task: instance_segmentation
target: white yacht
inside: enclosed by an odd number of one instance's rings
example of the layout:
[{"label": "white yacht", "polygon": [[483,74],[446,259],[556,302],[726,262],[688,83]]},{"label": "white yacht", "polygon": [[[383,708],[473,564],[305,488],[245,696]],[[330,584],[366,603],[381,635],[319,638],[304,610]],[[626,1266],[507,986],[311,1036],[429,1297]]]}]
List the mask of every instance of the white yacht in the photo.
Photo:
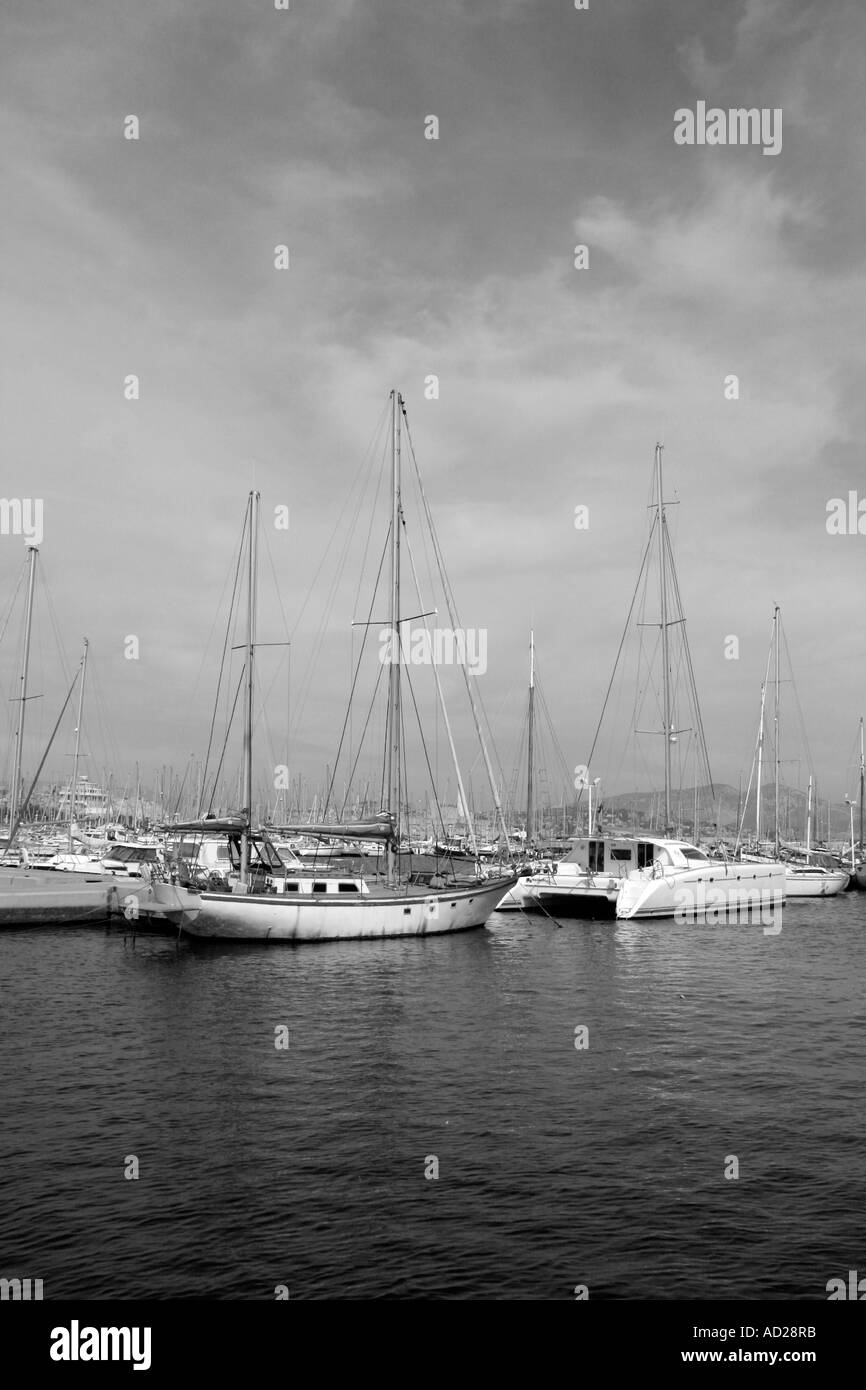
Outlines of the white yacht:
[{"label": "white yacht", "polygon": [[746,865],[763,864],[775,862],[784,869],[787,899],[793,899],[834,896],[847,889],[850,879],[850,872],[839,868],[830,868],[806,862],[786,860],[775,860],[768,856],[756,853],[744,852],[741,857],[741,862]]},{"label": "white yacht", "polygon": [[644,867],[631,870],[621,882],[616,901],[616,918],[623,919],[675,917],[679,920],[725,920],[733,916],[749,919],[760,914],[762,921],[785,903],[787,881],[784,864],[770,861],[744,862],[712,860],[704,851],[685,841],[669,839],[651,839],[643,843],[652,844],[652,859]]},{"label": "white yacht", "polygon": [[847,888],[850,880],[850,874],[844,870],[824,868],[819,866],[789,863],[785,863],[786,883],[786,893],[788,898],[835,896]]}]

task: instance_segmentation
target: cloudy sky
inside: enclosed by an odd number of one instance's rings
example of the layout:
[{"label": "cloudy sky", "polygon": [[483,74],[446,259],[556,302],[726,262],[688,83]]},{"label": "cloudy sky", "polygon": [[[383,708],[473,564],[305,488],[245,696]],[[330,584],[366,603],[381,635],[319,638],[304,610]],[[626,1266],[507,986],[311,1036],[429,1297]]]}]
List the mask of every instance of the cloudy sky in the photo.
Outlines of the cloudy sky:
[{"label": "cloudy sky", "polygon": [[[205,746],[213,691],[214,621],[250,486],[260,488],[280,601],[262,595],[262,638],[283,639],[282,604],[293,639],[293,683],[302,688],[323,595],[303,601],[393,386],[401,388],[464,625],[487,630],[487,671],[478,683],[506,765],[522,720],[528,627],[534,625],[546,698],[568,763],[586,761],[644,546],[654,443],[662,440],[680,580],[715,779],[734,783],[749,767],[773,604],[781,605],[817,774],[826,795],[854,789],[849,762],[864,705],[866,536],[828,536],[827,499],[866,494],[863,232],[866,196],[862,55],[866,20],[860,0],[594,0],[581,12],[567,0],[292,0],[288,13],[256,0],[3,0],[1,56],[3,496],[44,499],[43,564],[70,668],[88,636],[99,700],[88,707],[92,768],[179,765]],[[332,629],[292,739],[292,771],[315,779],[336,747],[348,683],[352,603],[334,604]],[[782,109],[783,150],[674,144],[674,111],[707,105]],[[33,765],[65,691],[46,600],[36,611],[34,687],[24,767]],[[0,536],[0,581],[5,614],[25,559],[21,536]],[[263,658],[263,688],[277,683],[268,728],[279,729],[286,672],[277,649]],[[20,618],[13,613],[0,648],[4,697],[13,695]],[[280,503],[292,508],[288,533],[268,522]],[[290,270],[274,269],[275,245],[289,246]],[[140,400],[124,400],[124,378],[140,377]],[[576,244],[589,247],[589,268],[574,269]],[[589,507],[589,528],[574,529],[576,505]],[[428,375],[439,376],[439,400],[424,399]],[[129,114],[139,117],[139,140],[123,138]],[[739,660],[724,659],[727,636],[739,637]],[[139,637],[139,660],[123,657],[128,635]],[[439,118],[439,140],[424,139],[429,114]],[[724,397],[728,375],[739,377],[739,400]],[[54,763],[68,768],[69,731]],[[461,746],[469,719],[454,713]]]}]

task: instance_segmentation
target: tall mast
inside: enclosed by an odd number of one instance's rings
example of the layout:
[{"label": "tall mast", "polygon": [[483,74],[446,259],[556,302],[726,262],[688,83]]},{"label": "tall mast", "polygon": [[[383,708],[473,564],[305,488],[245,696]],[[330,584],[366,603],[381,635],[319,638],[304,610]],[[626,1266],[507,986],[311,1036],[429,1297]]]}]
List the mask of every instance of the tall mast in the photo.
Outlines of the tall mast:
[{"label": "tall mast", "polygon": [[775,613],[771,627],[771,638],[768,650],[764,682],[762,683],[758,742],[757,773],[756,828],[756,844],[760,844],[762,804],[762,778],[766,696],[769,682],[771,662],[773,658],[776,629],[776,618]]},{"label": "tall mast", "polygon": [[140,769],[138,761],[136,764],[136,786],[135,803],[133,821],[133,829],[136,834],[138,830],[140,796]]},{"label": "tall mast", "polygon": [[256,636],[256,592],[258,512],[259,492],[250,491],[248,505],[248,555],[245,708],[242,781],[242,798],[245,821],[241,839],[240,885],[246,891],[249,886],[250,834],[252,819],[252,745],[254,678],[254,656]]},{"label": "tall mast", "polygon": [[389,672],[389,705],[386,758],[387,772],[387,810],[393,822],[393,838],[387,847],[386,862],[388,882],[393,882],[396,876],[397,858],[395,847],[399,839],[400,819],[401,770],[400,766],[401,684],[402,639],[400,625],[400,539],[399,530],[402,518],[401,503],[401,422],[402,398],[395,388],[391,393],[392,403],[392,505],[390,539],[390,583],[389,624],[391,644],[391,660]]},{"label": "tall mast", "polygon": [[764,723],[766,692],[766,680],[761,686],[761,699],[758,744],[757,779],[756,816],[756,845],[760,845],[761,828],[762,794],[763,756],[764,732]]},{"label": "tall mast", "polygon": [[534,797],[534,631],[530,632],[530,667],[528,721],[528,770],[526,836],[526,848],[528,853],[534,834],[534,820],[535,816]]},{"label": "tall mast", "polygon": [[73,760],[72,779],[70,790],[68,847],[71,854],[73,847],[73,825],[75,817],[75,804],[77,788],[78,768],[85,682],[88,648],[88,639],[85,638],[81,666],[81,681],[79,693]]},{"label": "tall mast", "polygon": [[864,768],[864,722],[862,716],[860,722],[860,786],[859,809],[859,846],[862,857],[864,834],[864,776],[866,776],[866,768]]},{"label": "tall mast", "polygon": [[666,561],[665,533],[666,523],[663,498],[662,463],[662,445],[656,444],[656,473],[658,537],[663,675],[664,764],[665,790],[665,834],[670,833],[671,821],[670,791],[671,787],[671,722],[667,606]]},{"label": "tall mast", "polygon": [[28,546],[29,574],[25,621],[25,637],[22,669],[20,677],[20,704],[17,726],[10,808],[10,839],[17,821],[20,793],[22,750],[27,692],[36,564],[38,551],[36,546]]},{"label": "tall mast", "polygon": [[812,788],[813,778],[810,774],[808,788],[807,811],[806,834],[806,859],[807,865],[810,861],[811,845],[812,796]]},{"label": "tall mast", "polygon": [[779,605],[774,607],[774,632],[775,654],[774,660],[775,672],[774,736],[774,774],[775,796],[775,856],[778,861],[780,848],[779,821],[779,769],[780,765],[779,728],[779,637],[778,629],[779,617]]}]

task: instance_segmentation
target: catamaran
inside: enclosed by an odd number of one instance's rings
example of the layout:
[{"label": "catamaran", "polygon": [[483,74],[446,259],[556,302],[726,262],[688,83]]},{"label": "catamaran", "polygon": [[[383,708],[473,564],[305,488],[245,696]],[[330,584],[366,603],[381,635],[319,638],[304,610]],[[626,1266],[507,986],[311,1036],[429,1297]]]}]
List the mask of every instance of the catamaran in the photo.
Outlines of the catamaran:
[{"label": "catamaran", "polygon": [[[442,885],[437,875],[422,883],[401,871],[401,785],[404,778],[402,740],[401,658],[388,662],[388,702],[385,735],[385,805],[373,822],[280,827],[282,832],[330,840],[375,842],[383,847],[384,873],[377,876],[298,869],[284,863],[265,829],[252,826],[253,711],[256,646],[257,545],[259,493],[249,493],[245,525],[247,589],[244,686],[243,807],[237,816],[180,823],[171,829],[184,835],[223,834],[227,838],[235,874],[229,891],[185,890],[201,909],[183,928],[194,938],[291,943],[443,934],[482,926],[517,878],[513,874],[485,877],[480,865],[475,881]],[[401,436],[405,407],[397,390],[391,393],[391,483],[389,631],[402,648],[401,609],[401,532],[404,526],[401,484]],[[464,670],[471,707],[496,804],[502,819],[492,767],[483,741],[469,674]],[[446,729],[451,734],[435,664],[433,670]],[[458,766],[457,775],[462,805],[468,805]],[[419,476],[418,483],[429,526],[433,528]]]},{"label": "catamaran", "polygon": [[[785,868],[777,864],[742,865],[712,859],[696,845],[671,836],[671,748],[677,737],[673,713],[669,628],[679,626],[682,636],[686,671],[691,675],[692,667],[685,634],[685,618],[681,611],[675,620],[669,619],[668,589],[679,599],[679,589],[668,530],[663,486],[662,445],[655,445],[654,513],[641,576],[655,538],[658,552],[660,616],[659,623],[662,657],[662,719],[660,731],[664,749],[664,799],[666,836],[656,839],[641,836],[636,841],[637,866],[626,869],[616,897],[615,915],[619,919],[644,919],[676,916],[685,920],[717,920],[731,915],[748,916],[779,907],[785,900]],[[692,678],[696,725],[701,728],[696,689]],[[642,853],[646,862],[638,862]]]}]

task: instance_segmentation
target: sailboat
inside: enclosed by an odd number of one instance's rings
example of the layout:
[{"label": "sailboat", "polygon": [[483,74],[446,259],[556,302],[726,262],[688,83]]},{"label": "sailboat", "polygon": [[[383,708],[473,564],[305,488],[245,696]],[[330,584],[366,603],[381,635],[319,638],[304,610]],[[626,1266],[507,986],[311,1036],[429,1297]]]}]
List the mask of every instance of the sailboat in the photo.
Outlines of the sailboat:
[{"label": "sailboat", "polygon": [[[256,645],[257,544],[259,493],[249,493],[245,525],[247,578],[242,794],[244,806],[236,817],[190,821],[172,827],[183,834],[225,834],[237,876],[231,891],[189,892],[200,904],[200,911],[183,929],[193,938],[294,943],[444,934],[482,926],[517,878],[510,874],[441,886],[435,876],[425,883],[410,880],[400,871],[402,763],[401,660],[389,661],[388,706],[385,734],[385,803],[379,815],[365,823],[307,825],[283,827],[287,832],[333,840],[376,842],[383,847],[385,871],[382,879],[360,873],[332,874],[316,869],[294,869],[284,864],[266,830],[252,825],[253,710]],[[402,649],[400,533],[404,522],[401,487],[401,430],[405,407],[399,391],[391,392],[391,486],[389,631]],[[482,738],[482,748],[496,799],[495,783]],[[481,733],[469,684],[476,730]],[[467,806],[463,785],[459,782],[462,805]]]},{"label": "sailboat", "polygon": [[[775,604],[766,676],[762,689],[757,756],[758,764],[756,800],[756,851],[743,851],[740,856],[742,864],[777,863],[784,869],[786,899],[825,897],[834,896],[847,888],[850,876],[845,870],[820,866],[811,862],[811,800],[812,780],[810,776],[807,812],[805,862],[799,862],[790,857],[783,860],[780,826],[780,609]],[[771,856],[761,851],[762,767],[765,695],[771,660],[774,664],[774,834]]]},{"label": "sailboat", "polygon": [[[534,753],[535,717],[535,653],[534,632],[530,631],[530,665],[529,669],[527,767],[525,854],[526,859],[530,859],[535,838],[535,776]],[[503,897],[497,905],[497,911],[525,911],[537,906],[528,887],[532,880],[532,874],[522,873],[515,884]]]},{"label": "sailboat", "polygon": [[[864,790],[866,790],[866,760],[864,760],[864,721],[861,716],[859,726],[859,843],[856,849],[853,826],[853,802],[846,795],[846,799],[851,809],[850,880],[848,885],[850,889],[866,890],[866,858],[864,858]],[[839,867],[846,867],[843,861]]]},{"label": "sailboat", "polygon": [[[537,911],[540,905],[534,887],[537,881],[551,882],[560,866],[558,859],[570,837],[567,833],[565,792],[568,776],[563,776],[561,840],[554,844],[549,828],[545,839],[543,812],[539,818],[539,799],[538,791],[539,771],[547,761],[542,742],[543,730],[538,723],[537,703],[545,721],[563,772],[565,766],[538,676],[534,632],[530,630],[529,655],[529,679],[526,724],[526,824],[520,878],[498,905],[498,911]],[[517,762],[522,766],[522,759],[519,755]]]},{"label": "sailboat", "polygon": [[150,877],[119,887],[114,876],[92,872],[70,875],[48,868],[30,868],[28,851],[24,846],[17,848],[18,865],[4,863],[15,850],[17,838],[35,787],[77,682],[81,679],[79,699],[79,732],[81,723],[81,698],[87,651],[86,640],[84,654],[27,794],[21,799],[21,775],[38,548],[28,546],[28,578],[23,657],[19,683],[20,690],[10,802],[9,834],[0,857],[0,928],[100,923],[120,915],[128,920],[153,919],[179,924],[184,915],[197,913],[197,905],[181,901],[173,884]]},{"label": "sailboat", "polygon": [[[684,840],[671,838],[671,747],[677,736],[673,718],[672,679],[669,634],[668,585],[669,579],[675,596],[679,593],[668,531],[663,486],[662,445],[655,445],[655,500],[653,528],[658,546],[660,625],[662,655],[662,734],[664,750],[664,783],[665,837],[639,837],[635,842],[636,867],[627,867],[616,897],[616,918],[625,919],[676,917],[686,920],[709,920],[773,909],[785,902],[784,867],[773,864],[743,865],[712,860],[703,850]],[[599,889],[599,895],[607,897],[607,885]],[[681,616],[676,622],[684,630],[685,620]],[[691,671],[690,657],[685,666]],[[653,538],[651,532],[647,555]]]},{"label": "sailboat", "polygon": [[864,791],[866,791],[866,762],[864,762],[864,722],[861,715],[859,732],[860,736],[859,783],[859,861],[855,866],[853,875],[857,888],[866,890],[866,862],[864,862]]}]

